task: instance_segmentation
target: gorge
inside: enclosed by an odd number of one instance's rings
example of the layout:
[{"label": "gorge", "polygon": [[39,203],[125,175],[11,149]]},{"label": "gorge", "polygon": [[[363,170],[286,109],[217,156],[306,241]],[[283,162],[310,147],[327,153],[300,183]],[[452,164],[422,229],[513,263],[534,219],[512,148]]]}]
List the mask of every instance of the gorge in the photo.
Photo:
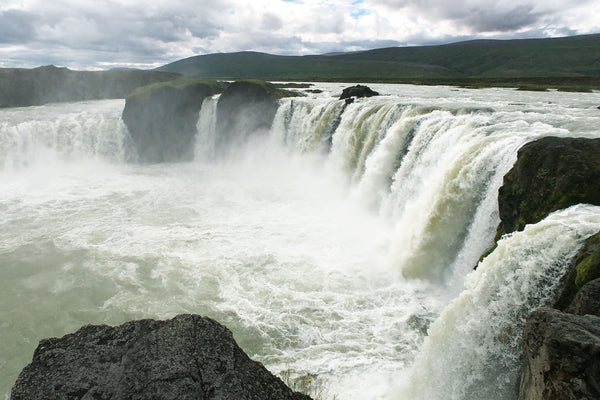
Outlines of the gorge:
[{"label": "gorge", "polygon": [[[192,108],[180,95],[166,99],[176,116],[180,111],[192,119],[163,137],[163,128],[175,122],[151,107],[138,119],[129,114],[133,103],[111,100],[1,110],[2,216],[0,264],[5,266],[2,282],[2,342],[12,345],[2,350],[4,380],[0,382],[6,394],[41,338],[64,335],[88,323],[118,324],[138,318],[169,318],[184,312],[209,316],[228,326],[243,350],[277,375],[289,370],[294,377],[320,381],[339,398],[471,399],[476,398],[516,399],[523,360],[520,335],[527,315],[537,307],[555,305],[564,290],[572,263],[586,240],[600,230],[600,204],[578,193],[549,216],[527,220],[498,208],[498,191],[524,145],[545,137],[598,139],[598,93],[519,92],[509,89],[469,89],[399,85],[370,85],[381,95],[347,102],[337,99],[347,84],[315,84],[320,91],[296,90],[306,96],[284,97],[269,86],[260,101],[273,105],[266,125],[264,115],[251,111],[223,128],[219,103],[228,89],[205,90]],[[533,181],[523,180],[525,188],[552,176],[549,162],[542,160]],[[495,237],[502,212],[513,217],[516,228],[502,230],[511,234]],[[582,171],[584,187],[598,188],[598,174]],[[130,121],[145,124],[141,139]]]}]

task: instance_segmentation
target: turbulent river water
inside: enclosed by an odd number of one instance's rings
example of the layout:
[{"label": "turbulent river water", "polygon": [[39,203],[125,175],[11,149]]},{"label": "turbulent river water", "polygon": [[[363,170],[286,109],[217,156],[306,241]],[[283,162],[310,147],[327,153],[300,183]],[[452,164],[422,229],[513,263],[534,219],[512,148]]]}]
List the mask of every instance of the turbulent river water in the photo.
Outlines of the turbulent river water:
[{"label": "turbulent river water", "polygon": [[325,399],[515,399],[520,365],[519,333],[526,313],[538,306],[551,303],[558,292],[557,282],[585,238],[600,230],[600,207],[574,206],[502,239],[497,249],[472,271],[480,255],[492,244],[498,219],[497,192],[521,145],[542,136],[600,137],[600,94],[536,93],[504,89],[477,90],[399,85],[369,85],[384,95],[347,105],[333,97],[347,84],[317,84],[324,92],[307,97],[282,100],[270,131],[255,136],[223,158],[214,158],[216,98],[206,100],[200,113],[195,160],[190,163],[137,165],[121,116],[124,100],[85,102],[0,110],[0,396],[7,395],[20,370],[29,362],[39,339],[67,334],[88,323],[117,324],[138,318],[168,318],[184,312],[209,316],[228,326],[243,349],[275,373],[305,380],[302,385]]}]

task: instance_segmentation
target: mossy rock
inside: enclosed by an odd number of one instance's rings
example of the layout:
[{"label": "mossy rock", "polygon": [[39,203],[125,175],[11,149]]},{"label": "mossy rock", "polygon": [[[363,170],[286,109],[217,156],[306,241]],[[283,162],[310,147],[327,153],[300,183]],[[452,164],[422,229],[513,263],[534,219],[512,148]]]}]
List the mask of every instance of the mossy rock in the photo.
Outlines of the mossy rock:
[{"label": "mossy rock", "polygon": [[193,146],[200,109],[205,98],[223,90],[225,86],[220,82],[196,79],[183,78],[177,80],[149,85],[138,89],[126,98],[126,103],[123,113],[123,119],[128,128],[131,138],[140,162],[150,163],[188,161],[193,158]]},{"label": "mossy rock", "polygon": [[575,282],[578,288],[595,279],[600,278],[600,232],[587,239],[587,240],[577,259],[575,270],[576,271]]},{"label": "mossy rock", "polygon": [[524,145],[519,151],[517,161],[511,170],[506,174],[498,195],[499,211],[501,222],[497,230],[496,240],[506,233],[522,230],[526,224],[536,223],[545,218],[549,213],[581,203],[600,205],[600,139],[546,137]]},{"label": "mossy rock", "polygon": [[576,258],[574,263],[574,267],[570,272],[565,279],[565,283],[563,291],[560,298],[555,305],[555,308],[563,310],[567,308],[580,289],[589,282],[600,278],[600,231],[594,235],[588,238]]},{"label": "mossy rock", "polygon": [[233,146],[243,143],[247,137],[270,129],[278,107],[278,100],[284,97],[291,97],[302,96],[299,93],[281,89],[268,82],[257,80],[241,80],[230,84],[220,97],[217,106],[217,151],[222,152]]}]

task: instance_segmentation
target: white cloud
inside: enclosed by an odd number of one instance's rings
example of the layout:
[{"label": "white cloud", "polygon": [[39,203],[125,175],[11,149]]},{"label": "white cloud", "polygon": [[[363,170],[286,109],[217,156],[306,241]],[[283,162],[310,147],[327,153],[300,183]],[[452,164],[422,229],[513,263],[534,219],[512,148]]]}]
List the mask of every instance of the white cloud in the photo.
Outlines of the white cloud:
[{"label": "white cloud", "polygon": [[2,0],[0,11],[0,66],[32,66],[54,63],[80,69],[122,64],[151,67],[200,53],[252,50],[283,54],[314,54],[332,51],[351,51],[382,46],[432,44],[482,37],[509,38],[591,33],[600,32],[600,22],[596,16],[600,0],[518,0],[511,2],[495,0],[326,0],[194,0],[52,0]]}]

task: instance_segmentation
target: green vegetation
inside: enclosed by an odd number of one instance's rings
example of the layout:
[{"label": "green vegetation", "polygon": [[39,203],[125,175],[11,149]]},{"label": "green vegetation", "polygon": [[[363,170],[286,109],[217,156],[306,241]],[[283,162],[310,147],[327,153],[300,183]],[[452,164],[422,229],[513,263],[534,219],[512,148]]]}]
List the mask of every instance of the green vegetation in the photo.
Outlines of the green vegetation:
[{"label": "green vegetation", "polygon": [[587,283],[595,279],[600,278],[600,232],[587,239],[585,244],[577,259],[575,271],[576,271],[575,282],[576,286],[580,288]]},{"label": "green vegetation", "polygon": [[224,79],[257,78],[267,80],[284,80],[397,83],[432,85],[447,85],[477,88],[484,87],[513,87],[525,90],[544,90],[548,88],[571,91],[587,91],[600,89],[600,34],[564,38],[502,41],[480,40],[437,46],[403,47],[378,49],[360,52],[304,56],[282,56],[253,52],[214,54],[193,57],[177,61],[159,68],[158,70],[180,73],[187,76]]},{"label": "green vegetation", "polygon": [[122,71],[74,71],[53,66],[46,66],[33,69],[0,69],[0,107],[9,107],[39,105],[51,102],[74,101],[114,98],[124,98],[136,88],[157,82],[172,80],[182,76],[178,74],[153,71],[128,70]]},{"label": "green vegetation", "polygon": [[196,78],[182,77],[179,74],[176,79],[155,83],[137,88],[126,98],[129,100],[138,101],[147,100],[161,92],[170,90],[179,91],[191,89],[196,89],[200,88],[205,89],[212,93],[218,93],[224,91],[227,85],[225,83],[214,80]]}]

